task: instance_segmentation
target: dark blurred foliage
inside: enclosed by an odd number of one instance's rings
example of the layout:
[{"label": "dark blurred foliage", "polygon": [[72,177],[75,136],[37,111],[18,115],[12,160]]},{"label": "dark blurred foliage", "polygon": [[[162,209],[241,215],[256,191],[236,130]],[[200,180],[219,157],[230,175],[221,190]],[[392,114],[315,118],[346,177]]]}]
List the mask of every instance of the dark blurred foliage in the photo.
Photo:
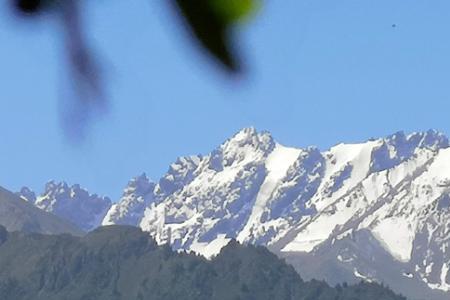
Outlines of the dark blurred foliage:
[{"label": "dark blurred foliage", "polygon": [[240,71],[240,62],[233,48],[232,28],[234,23],[249,13],[254,8],[253,1],[239,0],[240,1],[229,0],[225,1],[217,0],[171,0],[174,7],[179,11],[186,21],[189,28],[203,47],[208,51],[229,71],[233,73]]},{"label": "dark blurred foliage", "polygon": [[81,299],[110,300],[136,300],[141,299],[164,300],[346,300],[405,300],[405,298],[376,283],[361,283],[357,285],[345,285],[334,288],[321,281],[304,282],[293,268],[264,247],[245,246],[233,241],[223,248],[219,255],[211,260],[192,254],[173,252],[168,245],[158,246],[148,234],[135,227],[127,226],[107,226],[101,227],[81,238],[66,234],[53,236],[36,234],[27,234],[18,232],[8,233],[0,225],[0,237],[4,239],[0,247],[0,294],[2,300],[20,300],[24,299],[43,300],[77,300]]},{"label": "dark blurred foliage", "polygon": [[[10,0],[13,7],[18,14],[25,19],[31,19],[38,17],[56,16],[60,19],[59,26],[64,28],[67,57],[70,68],[70,74],[73,79],[76,105],[70,108],[71,113],[67,123],[74,129],[74,133],[82,133],[83,123],[85,123],[94,109],[104,104],[105,96],[101,73],[93,55],[88,46],[84,34],[82,16],[83,12],[81,0]],[[205,52],[211,55],[227,73],[233,75],[242,71],[240,60],[234,46],[233,30],[236,24],[255,11],[257,0],[169,0],[176,15],[182,18],[187,29],[191,34],[193,38]]]}]

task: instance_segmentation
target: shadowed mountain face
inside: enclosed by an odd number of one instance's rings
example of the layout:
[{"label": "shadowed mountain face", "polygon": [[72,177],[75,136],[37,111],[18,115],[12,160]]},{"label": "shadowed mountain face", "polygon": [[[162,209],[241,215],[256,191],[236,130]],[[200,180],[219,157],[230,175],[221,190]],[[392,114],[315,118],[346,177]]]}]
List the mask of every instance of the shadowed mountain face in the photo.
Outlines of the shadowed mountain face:
[{"label": "shadowed mountain face", "polygon": [[319,281],[304,282],[294,270],[263,247],[242,246],[234,241],[225,246],[217,257],[209,261],[197,255],[173,252],[168,246],[158,246],[156,242],[138,228],[127,226],[106,226],[90,233],[82,238],[66,235],[56,235],[50,236],[25,233],[8,233],[0,226],[0,294],[3,300],[57,300],[93,299],[100,300],[168,299],[225,300],[239,299],[278,300],[405,300],[378,284],[361,283],[355,286],[340,286],[334,289]]},{"label": "shadowed mountain face", "polygon": [[83,231],[79,229],[74,225],[52,214],[46,212],[36,207],[32,204],[22,199],[18,196],[1,187],[0,188],[0,225],[4,226],[9,231],[15,231],[34,232],[48,234],[54,234],[69,233],[75,235],[82,235]]},{"label": "shadowed mountain face", "polygon": [[365,230],[360,230],[342,238],[327,242],[319,247],[311,253],[289,253],[283,252],[278,254],[282,257],[295,268],[304,279],[312,279],[323,280],[332,285],[344,282],[351,283],[356,283],[362,280],[369,282],[382,282],[387,285],[395,291],[400,291],[411,300],[445,300],[449,299],[448,293],[439,289],[430,289],[426,282],[419,277],[414,275],[414,264],[409,262],[400,262],[392,257],[369,231]]}]

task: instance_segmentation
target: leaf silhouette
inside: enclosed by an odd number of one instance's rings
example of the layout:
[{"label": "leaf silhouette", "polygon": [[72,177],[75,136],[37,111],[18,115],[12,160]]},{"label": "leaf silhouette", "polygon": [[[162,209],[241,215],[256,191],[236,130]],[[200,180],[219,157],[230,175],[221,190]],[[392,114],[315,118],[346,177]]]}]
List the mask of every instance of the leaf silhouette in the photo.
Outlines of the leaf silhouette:
[{"label": "leaf silhouette", "polygon": [[253,0],[172,0],[173,4],[184,17],[191,31],[203,47],[219,61],[225,68],[235,74],[240,71],[240,62],[233,48],[233,43],[231,31],[236,22],[247,16],[253,11],[255,6]]}]

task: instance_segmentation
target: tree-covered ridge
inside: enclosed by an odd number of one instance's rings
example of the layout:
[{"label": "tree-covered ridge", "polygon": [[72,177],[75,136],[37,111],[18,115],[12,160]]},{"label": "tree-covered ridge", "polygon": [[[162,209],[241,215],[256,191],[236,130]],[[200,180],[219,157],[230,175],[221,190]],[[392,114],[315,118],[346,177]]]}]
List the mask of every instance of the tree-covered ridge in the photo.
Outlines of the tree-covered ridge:
[{"label": "tree-covered ridge", "polygon": [[377,284],[361,283],[355,286],[340,286],[333,289],[323,282],[316,281],[304,282],[291,266],[286,264],[263,247],[244,246],[232,241],[217,257],[210,261],[192,254],[174,252],[167,246],[158,246],[148,235],[133,227],[123,226],[107,226],[99,229],[82,238],[69,235],[50,236],[26,233],[8,233],[2,226],[0,232],[0,295],[3,300],[40,299],[50,300],[63,299],[69,300],[82,299],[127,299],[194,299],[199,300],[240,299],[271,300],[275,299],[310,300],[400,300],[406,298],[396,295],[388,289]]}]

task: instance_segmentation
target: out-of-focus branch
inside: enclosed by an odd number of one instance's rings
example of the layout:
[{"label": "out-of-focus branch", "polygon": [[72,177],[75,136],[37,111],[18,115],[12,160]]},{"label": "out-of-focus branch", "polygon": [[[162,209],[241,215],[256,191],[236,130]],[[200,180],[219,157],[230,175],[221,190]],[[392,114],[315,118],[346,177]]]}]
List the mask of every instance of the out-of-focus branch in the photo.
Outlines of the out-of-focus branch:
[{"label": "out-of-focus branch", "polygon": [[103,87],[101,83],[100,73],[92,53],[87,45],[82,26],[80,12],[79,1],[75,0],[65,0],[61,5],[61,20],[65,30],[65,40],[68,57],[73,73],[78,88],[86,89],[89,91],[90,97],[81,99],[80,100],[85,101],[90,100],[103,101],[104,99]]},{"label": "out-of-focus branch", "polygon": [[82,19],[81,0],[12,0],[15,10],[25,17],[34,17],[50,12],[57,17],[58,21],[63,30],[66,56],[68,61],[70,83],[74,88],[67,92],[61,97],[63,102],[63,113],[64,123],[68,134],[72,137],[78,138],[83,137],[85,128],[90,122],[94,112],[100,107],[104,107],[105,103],[104,87],[102,83],[101,74],[97,65],[94,57],[87,44]]},{"label": "out-of-focus branch", "polygon": [[[20,15],[27,17],[39,16],[49,12],[58,17],[59,23],[63,28],[65,46],[71,75],[70,79],[74,86],[72,93],[75,99],[69,108],[65,108],[68,125],[79,135],[97,107],[104,107],[106,102],[101,73],[93,55],[87,44],[82,18],[81,0],[10,0],[11,4]],[[230,74],[237,74],[242,70],[241,61],[234,48],[235,44],[233,35],[235,24],[254,10],[258,0],[169,0],[176,11],[184,20],[187,28],[192,34],[194,40],[198,42],[204,50],[217,60]]]}]

